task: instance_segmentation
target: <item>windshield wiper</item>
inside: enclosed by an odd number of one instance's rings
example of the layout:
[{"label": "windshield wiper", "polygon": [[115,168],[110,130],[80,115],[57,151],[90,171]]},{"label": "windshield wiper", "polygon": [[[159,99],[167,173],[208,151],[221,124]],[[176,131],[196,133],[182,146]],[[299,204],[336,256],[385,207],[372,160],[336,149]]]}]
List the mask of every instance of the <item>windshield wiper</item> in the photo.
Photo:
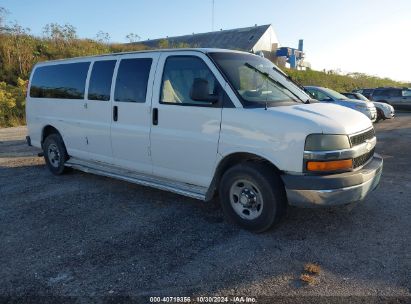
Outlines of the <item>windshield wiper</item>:
[{"label": "windshield wiper", "polygon": [[245,67],[246,66],[258,72],[268,78],[278,86],[286,90],[303,103],[307,103],[303,100],[296,94],[295,93],[280,82],[272,77],[268,72],[263,71],[256,67],[248,63],[245,63]]}]

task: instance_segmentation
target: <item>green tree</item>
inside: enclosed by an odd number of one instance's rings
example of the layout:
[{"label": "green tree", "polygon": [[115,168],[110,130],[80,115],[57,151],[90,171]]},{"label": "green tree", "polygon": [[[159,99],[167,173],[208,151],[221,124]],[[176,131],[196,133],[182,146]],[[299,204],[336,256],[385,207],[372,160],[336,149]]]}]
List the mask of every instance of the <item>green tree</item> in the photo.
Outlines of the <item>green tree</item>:
[{"label": "green tree", "polygon": [[47,38],[58,41],[59,40],[66,41],[70,41],[77,38],[76,28],[72,25],[70,24],[60,25],[56,23],[48,23],[50,24],[46,24],[43,28],[43,33]]},{"label": "green tree", "polygon": [[104,32],[100,30],[96,35],[96,39],[95,40],[100,43],[108,44],[109,43],[111,38],[109,34],[110,33]]},{"label": "green tree", "polygon": [[129,43],[134,43],[140,41],[141,37],[137,34],[133,33],[128,33],[130,34],[126,35],[126,39],[130,40],[129,41]]},{"label": "green tree", "polygon": [[163,49],[169,48],[169,41],[166,39],[161,39],[158,43],[158,48]]},{"label": "green tree", "polygon": [[16,100],[13,95],[12,93],[7,90],[7,84],[4,82],[0,82],[0,125],[3,126],[8,126],[12,120],[13,116],[13,111],[16,106]]},{"label": "green tree", "polygon": [[24,28],[15,22],[9,29],[13,51],[13,55],[17,58],[16,59],[18,66],[18,75],[25,76],[27,77],[27,75],[31,66],[32,57],[32,53],[31,51],[32,47],[30,43],[31,39],[30,34],[29,36],[30,30],[29,28]]}]

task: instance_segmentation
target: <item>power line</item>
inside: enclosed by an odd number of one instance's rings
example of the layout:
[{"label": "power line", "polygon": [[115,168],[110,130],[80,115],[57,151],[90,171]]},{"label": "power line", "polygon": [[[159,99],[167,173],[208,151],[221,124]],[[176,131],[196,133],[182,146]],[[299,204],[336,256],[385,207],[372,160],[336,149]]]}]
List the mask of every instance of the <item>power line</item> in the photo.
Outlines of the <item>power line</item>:
[{"label": "power line", "polygon": [[211,30],[214,31],[214,0],[212,0],[212,13],[211,11],[212,19]]}]

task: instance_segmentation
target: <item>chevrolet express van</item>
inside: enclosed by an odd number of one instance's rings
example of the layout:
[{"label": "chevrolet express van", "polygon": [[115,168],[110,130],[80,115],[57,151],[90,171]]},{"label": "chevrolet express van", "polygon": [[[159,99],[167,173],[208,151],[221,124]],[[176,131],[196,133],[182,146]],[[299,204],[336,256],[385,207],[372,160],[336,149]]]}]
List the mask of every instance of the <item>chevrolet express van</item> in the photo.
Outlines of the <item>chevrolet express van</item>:
[{"label": "chevrolet express van", "polygon": [[56,175],[62,174],[67,167],[173,192],[206,201],[218,195],[226,217],[247,229],[259,232],[266,230],[281,219],[288,205],[305,207],[316,206],[333,206],[360,201],[378,185],[384,160],[373,151],[377,142],[371,121],[364,115],[351,109],[332,104],[314,103],[303,90],[267,59],[248,53],[217,49],[175,49],[114,54],[38,63],[33,69],[30,79],[27,100],[28,143],[43,149],[47,167]]}]

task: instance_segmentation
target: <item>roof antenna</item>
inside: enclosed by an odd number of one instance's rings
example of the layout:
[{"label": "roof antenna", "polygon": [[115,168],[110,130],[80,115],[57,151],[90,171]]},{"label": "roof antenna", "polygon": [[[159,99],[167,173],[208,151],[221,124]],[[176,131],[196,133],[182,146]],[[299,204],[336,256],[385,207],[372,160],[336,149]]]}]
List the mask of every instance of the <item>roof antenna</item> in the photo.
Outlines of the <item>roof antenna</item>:
[{"label": "roof antenna", "polygon": [[214,31],[214,2],[216,1],[212,0],[212,13],[211,11],[212,15],[212,18],[211,31]]}]

